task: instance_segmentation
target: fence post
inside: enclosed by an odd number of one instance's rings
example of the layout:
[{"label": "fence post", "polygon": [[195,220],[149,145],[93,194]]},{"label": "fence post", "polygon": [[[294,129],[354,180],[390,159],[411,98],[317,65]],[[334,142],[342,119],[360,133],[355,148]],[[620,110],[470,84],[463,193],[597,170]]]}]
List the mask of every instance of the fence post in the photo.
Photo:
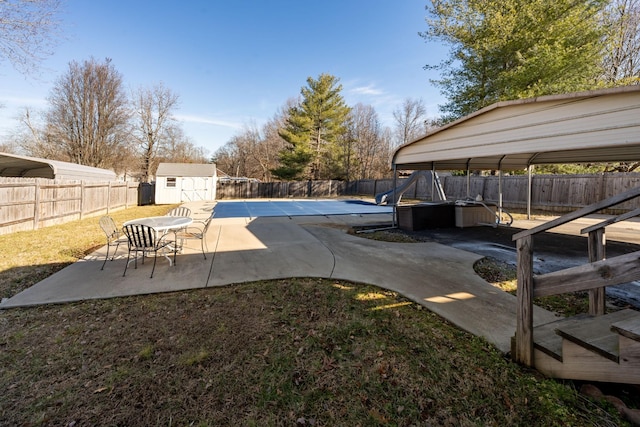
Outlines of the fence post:
[{"label": "fence post", "polygon": [[107,214],[111,213],[110,212],[111,204],[111,181],[108,182],[107,191],[108,191],[107,198]]},{"label": "fence post", "polygon": [[34,205],[34,218],[33,229],[35,230],[38,228],[40,207],[39,208],[40,202],[40,179],[36,179],[35,182],[35,190],[34,198],[35,196]]},{"label": "fence post", "polygon": [[84,203],[86,195],[85,182],[86,181],[82,180],[80,182],[81,195],[80,204],[80,219],[83,219],[84,215],[84,211],[85,203]]}]

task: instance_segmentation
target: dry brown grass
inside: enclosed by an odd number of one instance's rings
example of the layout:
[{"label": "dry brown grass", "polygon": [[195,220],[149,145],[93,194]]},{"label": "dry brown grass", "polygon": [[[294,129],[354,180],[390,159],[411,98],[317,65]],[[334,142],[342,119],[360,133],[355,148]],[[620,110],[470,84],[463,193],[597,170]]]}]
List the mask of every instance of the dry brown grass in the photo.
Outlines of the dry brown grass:
[{"label": "dry brown grass", "polygon": [[581,398],[571,387],[543,378],[510,362],[483,340],[459,330],[432,313],[397,295],[371,286],[317,279],[294,279],[236,285],[222,288],[14,310],[0,313],[1,418],[5,425],[114,425],[140,426],[159,425],[264,426],[293,425],[340,426],[390,425],[405,426],[540,425],[614,425],[620,420]]},{"label": "dry brown grass", "polygon": [[[484,425],[614,426],[623,422],[601,407],[580,397],[571,385],[546,379],[511,362],[485,341],[459,330],[434,314],[396,294],[371,286],[320,279],[294,279],[241,284],[220,288],[0,311],[0,425],[84,425],[309,426],[461,426]],[[95,217],[64,226],[0,238],[0,247],[6,258],[16,258],[0,267],[0,291],[8,296],[77,259],[104,242]],[[130,218],[164,213],[165,208],[142,207],[113,214],[119,223]]]}]

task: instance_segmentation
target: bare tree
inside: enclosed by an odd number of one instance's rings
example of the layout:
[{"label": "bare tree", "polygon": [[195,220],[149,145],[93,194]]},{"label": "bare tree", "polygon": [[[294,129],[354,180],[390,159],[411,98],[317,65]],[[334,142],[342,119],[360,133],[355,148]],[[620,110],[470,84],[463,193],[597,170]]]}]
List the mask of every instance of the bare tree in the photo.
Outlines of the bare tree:
[{"label": "bare tree", "polygon": [[[257,149],[254,154],[255,161],[259,167],[260,174],[254,177],[265,181],[271,181],[273,178],[271,171],[279,166],[279,153],[289,144],[280,136],[279,132],[286,120],[287,108],[283,107],[275,114],[273,118],[263,125],[261,134],[262,136],[261,143],[256,147]],[[288,103],[294,102],[289,99]]]},{"label": "bare tree", "polygon": [[70,63],[68,72],[58,79],[48,99],[50,105],[46,115],[46,126],[43,139],[33,141],[46,152],[51,147],[56,147],[59,154],[64,160],[84,165],[113,169],[117,171],[127,151],[130,115],[127,98],[123,89],[122,78],[108,58],[100,64],[92,58],[80,64],[74,61]]},{"label": "bare tree", "polygon": [[65,157],[59,146],[52,141],[48,136],[46,132],[46,126],[44,126],[35,119],[31,110],[25,108],[19,119],[21,125],[14,136],[16,142],[27,154],[32,156],[56,160],[65,160]]},{"label": "bare tree", "polygon": [[216,151],[213,158],[219,169],[231,175],[240,176],[259,179],[263,181],[272,181],[272,170],[279,166],[279,153],[289,144],[279,135],[279,131],[284,125],[287,112],[291,105],[294,105],[294,100],[289,100],[286,105],[275,114],[260,130],[255,124],[246,126],[221,148]]},{"label": "bare tree", "polygon": [[168,133],[173,127],[175,122],[173,111],[178,106],[179,96],[161,83],[149,88],[140,88],[134,96],[133,105],[136,121],[134,128],[134,135],[140,151],[141,162],[140,166],[142,181],[149,182],[157,167],[158,161],[158,156],[162,151],[163,144],[167,141]]},{"label": "bare tree", "polygon": [[32,73],[44,58],[49,56],[60,38],[58,33],[59,23],[58,16],[63,4],[61,0],[1,0],[0,5],[0,61],[9,61],[15,69],[24,74]]},{"label": "bare tree", "polygon": [[233,138],[223,146],[216,150],[211,160],[215,163],[218,170],[230,175],[234,175],[239,167],[240,157],[238,152],[239,150],[235,142],[235,138]]},{"label": "bare tree", "polygon": [[612,0],[604,10],[603,26],[606,30],[606,38],[603,65],[603,77],[605,82],[613,84],[640,84],[640,0]]},{"label": "bare tree", "polygon": [[351,141],[351,151],[350,155],[348,179],[372,179],[380,176],[381,172],[379,158],[386,158],[387,153],[387,149],[378,116],[374,108],[369,105],[365,105],[358,103],[352,110],[349,131],[349,136]]},{"label": "bare tree", "polygon": [[422,99],[415,100],[407,97],[399,108],[393,111],[393,116],[396,122],[395,130],[397,145],[403,145],[415,139],[425,132],[426,128],[426,108],[423,103]]},{"label": "bare tree", "polygon": [[168,127],[165,133],[165,143],[161,152],[158,157],[162,157],[164,161],[176,163],[207,163],[207,157],[203,148],[195,146],[184,133],[182,127],[174,123],[173,125]]}]

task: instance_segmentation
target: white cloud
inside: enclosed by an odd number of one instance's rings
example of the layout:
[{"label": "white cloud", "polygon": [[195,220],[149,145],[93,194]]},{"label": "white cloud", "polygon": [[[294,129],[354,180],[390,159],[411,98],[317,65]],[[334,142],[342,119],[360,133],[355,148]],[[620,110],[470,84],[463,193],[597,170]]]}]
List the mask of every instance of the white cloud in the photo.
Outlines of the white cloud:
[{"label": "white cloud", "polygon": [[47,100],[44,98],[27,97],[9,96],[2,96],[0,99],[0,103],[6,107],[15,108],[29,107],[30,108],[36,107],[37,108],[44,108],[47,104]]},{"label": "white cloud", "polygon": [[376,88],[374,84],[370,84],[366,86],[360,86],[349,90],[349,92],[356,95],[375,96],[381,96],[385,94],[383,90]]},{"label": "white cloud", "polygon": [[235,129],[242,129],[242,124],[238,122],[229,120],[216,119],[208,117],[192,115],[176,115],[175,118],[180,121],[187,123],[202,124],[224,127]]}]

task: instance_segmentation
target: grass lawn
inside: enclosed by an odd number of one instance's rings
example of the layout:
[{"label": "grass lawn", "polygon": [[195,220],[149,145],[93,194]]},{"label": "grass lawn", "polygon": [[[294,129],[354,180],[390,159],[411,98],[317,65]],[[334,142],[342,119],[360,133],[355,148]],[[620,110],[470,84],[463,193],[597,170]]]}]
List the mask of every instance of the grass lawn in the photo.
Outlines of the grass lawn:
[{"label": "grass lawn", "polygon": [[[485,341],[464,332],[434,314],[396,294],[372,286],[332,280],[303,278],[249,283],[218,288],[0,311],[0,425],[255,426],[469,426],[482,425],[606,426],[625,425],[608,405],[581,397],[572,384],[551,380],[511,362]],[[103,244],[96,217],[63,226],[0,237],[0,247],[4,252],[0,267],[0,295],[11,296]],[[133,217],[162,214],[158,207],[144,207],[113,213],[118,223]]]}]

